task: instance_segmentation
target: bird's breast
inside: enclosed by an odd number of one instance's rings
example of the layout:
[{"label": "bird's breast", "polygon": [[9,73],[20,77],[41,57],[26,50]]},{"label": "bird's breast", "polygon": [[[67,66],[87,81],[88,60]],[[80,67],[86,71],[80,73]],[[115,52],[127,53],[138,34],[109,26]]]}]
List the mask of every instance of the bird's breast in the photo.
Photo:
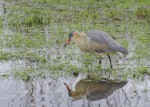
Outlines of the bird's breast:
[{"label": "bird's breast", "polygon": [[92,53],[94,52],[91,50],[87,44],[86,38],[76,38],[76,44],[82,51]]}]

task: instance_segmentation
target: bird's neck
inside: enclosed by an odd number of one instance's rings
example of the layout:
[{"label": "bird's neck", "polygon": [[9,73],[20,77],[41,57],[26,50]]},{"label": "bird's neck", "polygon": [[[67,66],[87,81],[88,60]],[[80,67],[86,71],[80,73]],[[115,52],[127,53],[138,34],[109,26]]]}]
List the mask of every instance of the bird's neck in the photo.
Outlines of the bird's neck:
[{"label": "bird's neck", "polygon": [[86,39],[86,34],[84,32],[80,32],[79,34],[78,32],[78,35],[75,40],[76,45],[82,50],[82,51],[92,53],[90,52],[94,53],[93,52],[88,46]]},{"label": "bird's neck", "polygon": [[87,35],[83,32],[79,32],[78,35],[79,38],[85,38],[86,36]]},{"label": "bird's neck", "polygon": [[75,31],[75,33],[73,34],[75,34],[74,38],[85,38],[86,34],[83,32]]}]

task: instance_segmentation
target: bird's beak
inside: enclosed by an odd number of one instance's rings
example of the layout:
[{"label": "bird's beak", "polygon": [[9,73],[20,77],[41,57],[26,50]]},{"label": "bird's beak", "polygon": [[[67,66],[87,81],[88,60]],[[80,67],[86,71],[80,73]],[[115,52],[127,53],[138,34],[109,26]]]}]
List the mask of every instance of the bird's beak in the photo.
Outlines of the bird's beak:
[{"label": "bird's beak", "polygon": [[64,47],[65,47],[70,44],[71,40],[71,38],[69,38],[65,43]]},{"label": "bird's beak", "polygon": [[67,84],[65,82],[64,84],[66,87],[68,92],[72,91],[71,90]]}]

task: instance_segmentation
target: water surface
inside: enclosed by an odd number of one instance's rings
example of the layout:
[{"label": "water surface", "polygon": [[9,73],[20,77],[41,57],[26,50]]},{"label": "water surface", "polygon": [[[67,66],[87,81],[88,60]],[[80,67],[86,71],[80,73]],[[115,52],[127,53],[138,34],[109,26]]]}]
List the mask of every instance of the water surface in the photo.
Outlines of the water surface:
[{"label": "water surface", "polygon": [[[10,76],[11,77],[1,77],[0,80],[0,107],[54,107],[52,106],[57,107],[55,106],[62,107],[90,107],[88,106],[97,107],[149,107],[150,105],[150,85],[149,78],[147,77],[142,81],[137,79],[137,80],[128,79],[126,84],[122,84],[124,85],[113,90],[113,89],[109,83],[108,89],[114,91],[110,94],[105,96],[105,97],[93,100],[88,98],[90,98],[90,96],[82,95],[82,98],[77,99],[73,97],[68,95],[68,92],[65,85],[63,84],[65,83],[74,91],[76,91],[76,86],[82,89],[85,87],[82,85],[82,81],[86,77],[80,74],[76,77],[67,77],[47,78],[43,79],[39,78],[33,78],[28,81],[30,82],[25,83],[25,82],[19,79],[15,79]],[[11,71],[10,66],[14,64],[10,61],[3,61],[5,62],[1,62],[0,71],[1,74]],[[90,89],[87,89],[91,86],[91,82],[87,82],[83,84],[90,85],[83,90],[88,90]],[[107,92],[102,94],[107,94],[109,91],[105,91]],[[88,91],[86,93],[86,94],[91,95],[93,94],[88,94]],[[98,85],[96,84],[93,88]],[[98,92],[97,94],[101,93],[102,92]],[[112,88],[112,89],[109,89],[109,87]]]}]

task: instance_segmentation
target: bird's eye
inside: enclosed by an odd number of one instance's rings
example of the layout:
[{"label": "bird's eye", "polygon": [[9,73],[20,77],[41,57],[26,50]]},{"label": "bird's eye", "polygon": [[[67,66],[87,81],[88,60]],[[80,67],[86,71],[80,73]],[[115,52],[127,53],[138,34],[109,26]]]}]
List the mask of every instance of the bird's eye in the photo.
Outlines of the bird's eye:
[{"label": "bird's eye", "polygon": [[72,32],[70,35],[69,33],[69,38],[71,39],[73,37]]},{"label": "bird's eye", "polygon": [[72,38],[73,36],[74,35],[70,35],[69,38]]}]

